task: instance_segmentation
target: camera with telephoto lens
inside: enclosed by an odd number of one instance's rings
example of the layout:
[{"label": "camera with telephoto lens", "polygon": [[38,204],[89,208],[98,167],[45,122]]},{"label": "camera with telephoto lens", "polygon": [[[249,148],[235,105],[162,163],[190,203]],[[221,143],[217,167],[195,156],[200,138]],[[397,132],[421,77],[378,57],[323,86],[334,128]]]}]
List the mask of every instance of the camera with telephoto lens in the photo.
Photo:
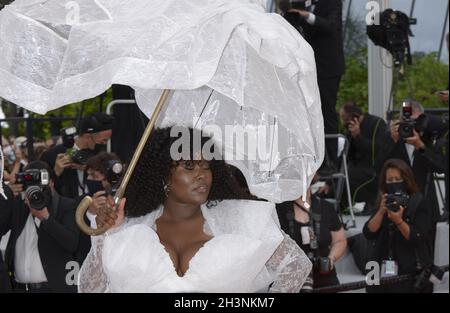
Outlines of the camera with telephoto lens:
[{"label": "camera with telephoto lens", "polygon": [[51,192],[49,195],[49,173],[44,169],[29,169],[24,172],[18,173],[16,175],[16,184],[23,184],[24,194],[27,199],[28,199],[30,207],[37,210],[41,210],[48,205],[51,199]]},{"label": "camera with telephoto lens", "polygon": [[416,127],[416,121],[411,117],[413,112],[412,113],[413,110],[411,102],[407,101],[403,101],[402,106],[401,117],[401,121],[399,125],[398,133],[401,138],[409,138],[414,136],[414,131]]},{"label": "camera with telephoto lens", "polygon": [[88,160],[95,155],[95,152],[89,149],[84,149],[80,150],[74,149],[75,141],[75,136],[77,135],[77,131],[76,127],[70,127],[61,129],[61,134],[63,145],[66,149],[66,155],[69,156],[73,163],[82,165],[86,165]]},{"label": "camera with telephoto lens", "polygon": [[415,119],[412,118],[412,104],[410,100],[404,100],[402,104],[401,119],[402,120],[399,126],[399,136],[404,139],[409,138],[414,136],[414,130],[419,133],[426,133],[433,136],[439,136],[445,134],[448,130],[449,122],[448,115],[441,117],[423,114]]},{"label": "camera with telephoto lens", "polygon": [[394,192],[396,193],[386,195],[386,199],[385,204],[387,209],[392,212],[397,212],[400,210],[400,206],[406,208],[408,204],[409,200],[409,195],[403,192]]}]

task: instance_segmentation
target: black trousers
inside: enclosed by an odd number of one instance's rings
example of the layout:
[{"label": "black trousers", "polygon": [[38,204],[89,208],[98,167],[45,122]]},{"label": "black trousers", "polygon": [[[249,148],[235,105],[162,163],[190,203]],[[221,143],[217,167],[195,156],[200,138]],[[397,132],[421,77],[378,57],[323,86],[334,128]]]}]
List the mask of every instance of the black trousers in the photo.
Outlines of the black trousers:
[{"label": "black trousers", "polygon": [[[318,84],[320,93],[322,113],[324,121],[325,134],[338,134],[338,115],[336,109],[337,96],[338,94],[341,76],[337,76],[330,78],[318,78]],[[334,165],[337,166],[337,140],[326,140],[325,144],[326,146],[328,160]]]},{"label": "black trousers", "polygon": [[[0,259],[0,293],[12,292],[12,289],[6,265]],[[1,259],[1,254],[0,257]]]}]

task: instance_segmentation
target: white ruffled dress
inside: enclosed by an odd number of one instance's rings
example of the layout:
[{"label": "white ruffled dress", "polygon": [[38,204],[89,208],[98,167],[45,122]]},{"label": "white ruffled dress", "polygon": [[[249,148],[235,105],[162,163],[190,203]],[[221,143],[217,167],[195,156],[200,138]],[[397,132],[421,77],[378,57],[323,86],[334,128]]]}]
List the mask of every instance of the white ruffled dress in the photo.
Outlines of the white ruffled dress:
[{"label": "white ruffled dress", "polygon": [[159,292],[164,293],[187,292],[298,292],[311,270],[311,263],[305,254],[292,239],[281,231],[273,203],[257,201],[239,200],[225,200],[211,208],[201,207],[205,220],[204,231],[213,237],[194,255],[184,276],[180,277],[177,273],[168,253],[160,242],[157,234],[155,221],[160,217],[163,211],[162,207],[142,217],[127,219],[124,224],[111,234],[93,238],[93,246],[81,269],[79,277],[79,292]]}]

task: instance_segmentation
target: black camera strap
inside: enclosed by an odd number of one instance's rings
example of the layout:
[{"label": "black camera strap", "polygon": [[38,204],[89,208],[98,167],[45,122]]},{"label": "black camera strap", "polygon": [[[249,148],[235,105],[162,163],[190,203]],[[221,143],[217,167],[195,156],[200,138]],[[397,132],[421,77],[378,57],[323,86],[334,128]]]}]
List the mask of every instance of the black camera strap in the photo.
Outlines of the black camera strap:
[{"label": "black camera strap", "polygon": [[315,237],[315,241],[317,242],[317,248],[311,250],[314,250],[315,257],[318,258],[319,256],[320,230],[321,232],[321,214],[315,213],[312,212],[313,206],[314,206],[313,201],[316,200],[318,201],[317,206],[319,209],[321,206],[321,199],[315,197],[311,199],[311,207],[309,211],[300,205],[295,201],[294,200],[294,204],[304,212],[308,214],[309,218],[309,221],[308,226],[312,228],[312,231]]},{"label": "black camera strap", "polygon": [[393,243],[394,237],[395,227],[393,222],[390,222],[388,228],[388,260],[392,260],[394,259],[393,250]]}]

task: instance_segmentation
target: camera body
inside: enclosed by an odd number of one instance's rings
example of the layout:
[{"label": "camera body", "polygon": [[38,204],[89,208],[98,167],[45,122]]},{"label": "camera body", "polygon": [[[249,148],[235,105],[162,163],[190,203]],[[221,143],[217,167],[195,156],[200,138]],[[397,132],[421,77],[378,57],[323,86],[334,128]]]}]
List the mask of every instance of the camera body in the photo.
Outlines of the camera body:
[{"label": "camera body", "polygon": [[414,130],[420,133],[426,133],[432,136],[439,136],[444,134],[448,131],[448,127],[449,123],[448,115],[441,117],[430,115],[422,114],[413,120],[412,115],[412,108],[411,101],[407,100],[402,102],[401,121],[399,125],[399,136],[404,139],[409,138],[414,136]]},{"label": "camera body", "polygon": [[24,194],[27,199],[28,199],[30,207],[37,210],[41,210],[49,204],[50,198],[47,191],[47,194],[44,189],[48,188],[49,182],[49,173],[45,170],[34,169],[30,169],[23,172],[16,174],[16,184],[23,184]]},{"label": "camera body", "polygon": [[388,210],[392,212],[397,212],[400,210],[400,206],[402,206],[406,208],[409,202],[409,195],[403,192],[396,192],[392,194],[387,194],[385,204]]},{"label": "camera body", "polygon": [[68,149],[74,148],[73,147],[75,143],[75,137],[77,133],[77,131],[76,127],[72,127],[74,126],[66,128],[61,129],[60,133],[61,135],[63,145]]},{"label": "camera body", "polygon": [[107,169],[106,180],[110,183],[111,187],[106,190],[106,194],[109,195],[114,196],[118,188],[123,175],[123,166],[121,162],[117,160],[109,160],[107,163]]},{"label": "camera body", "polygon": [[95,155],[95,152],[88,149],[77,150],[73,148],[75,144],[75,136],[77,135],[77,131],[76,127],[70,127],[61,129],[61,135],[63,144],[66,149],[66,155],[70,157],[73,163],[79,164],[81,165],[85,165],[89,159]]},{"label": "camera body", "polygon": [[405,121],[400,123],[399,126],[399,130],[398,130],[400,138],[406,139],[414,136],[414,132],[416,124],[414,120],[410,120],[412,121]]},{"label": "camera body", "polygon": [[402,105],[401,118],[402,121],[399,125],[399,130],[398,128],[399,135],[402,139],[413,137],[414,135],[414,130],[416,127],[416,122],[412,117],[413,111],[412,107],[411,102],[407,101],[403,101]]},{"label": "camera body", "polygon": [[88,161],[91,157],[95,156],[95,152],[89,149],[84,149],[80,150],[75,150],[71,155],[72,162],[78,164],[82,165],[86,165]]}]

